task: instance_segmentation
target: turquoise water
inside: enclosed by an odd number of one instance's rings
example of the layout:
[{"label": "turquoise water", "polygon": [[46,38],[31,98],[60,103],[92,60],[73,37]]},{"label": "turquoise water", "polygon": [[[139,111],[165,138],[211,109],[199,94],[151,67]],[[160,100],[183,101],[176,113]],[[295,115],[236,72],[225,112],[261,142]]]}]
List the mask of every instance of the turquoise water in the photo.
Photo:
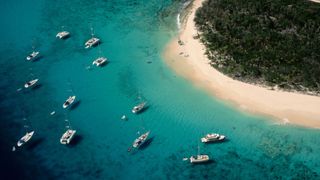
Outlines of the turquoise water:
[{"label": "turquoise water", "polygon": [[[2,79],[0,83],[1,101],[0,107],[1,111],[1,175],[11,179],[89,179],[259,179],[320,179],[320,149],[319,130],[277,124],[273,121],[265,118],[244,114],[210,96],[173,72],[166,66],[160,56],[165,45],[176,33],[176,16],[182,4],[166,0],[74,1],[54,1],[44,0],[35,2],[14,0],[6,2],[2,1],[0,6],[2,33],[0,71]],[[102,68],[87,68],[99,54],[99,48],[84,49],[83,44],[90,36],[90,27],[94,28],[95,34],[102,39],[101,49],[104,55],[108,57],[110,63]],[[11,148],[24,133],[22,117],[27,117],[29,124],[36,132],[32,140],[21,149],[11,153]],[[58,142],[64,130],[66,115],[78,133],[74,145],[64,146]],[[141,150],[134,152],[127,152],[138,131],[142,132],[151,129],[151,140]],[[205,165],[191,165],[181,159],[196,154],[199,144],[203,153],[209,154],[213,161]],[[229,140],[224,143],[205,145],[199,143],[199,138],[209,132],[215,132],[227,135]],[[30,73],[39,78],[41,85],[38,89],[15,91],[31,78]],[[71,93],[71,88],[79,100],[77,106],[70,110],[63,110],[61,106],[64,101]],[[130,112],[132,107],[140,102],[139,96],[148,101],[149,108],[140,115],[135,115]],[[24,57],[32,51],[32,45],[41,52],[42,58],[35,62],[26,62]],[[54,38],[62,26],[73,34],[69,39],[62,41]],[[120,119],[123,114],[128,115],[128,122]],[[50,116],[51,111],[56,111],[56,115]]]}]

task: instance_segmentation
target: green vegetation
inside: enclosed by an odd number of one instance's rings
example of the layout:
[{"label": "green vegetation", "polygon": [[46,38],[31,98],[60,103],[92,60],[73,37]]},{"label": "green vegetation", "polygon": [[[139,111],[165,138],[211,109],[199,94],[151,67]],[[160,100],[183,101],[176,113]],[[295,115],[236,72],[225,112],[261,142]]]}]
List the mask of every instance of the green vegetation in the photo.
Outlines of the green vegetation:
[{"label": "green vegetation", "polygon": [[207,48],[207,55],[212,61],[212,65],[221,71],[243,81],[258,82],[263,82],[269,85],[279,85],[284,88],[292,88],[300,90],[310,90],[320,92],[320,4],[301,0],[206,0],[203,5],[196,13],[195,21],[198,28],[201,33],[201,39]]}]

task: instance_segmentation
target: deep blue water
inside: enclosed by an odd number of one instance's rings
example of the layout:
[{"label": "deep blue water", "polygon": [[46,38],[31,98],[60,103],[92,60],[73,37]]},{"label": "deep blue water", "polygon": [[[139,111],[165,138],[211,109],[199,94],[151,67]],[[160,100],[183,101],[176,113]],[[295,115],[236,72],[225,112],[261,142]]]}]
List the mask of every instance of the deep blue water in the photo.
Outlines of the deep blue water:
[{"label": "deep blue water", "polygon": [[[319,130],[278,124],[267,118],[244,114],[207,94],[173,72],[166,66],[161,58],[161,54],[165,45],[177,32],[175,20],[181,4],[167,0],[86,0],[55,0],[41,0],[34,2],[19,0],[6,1],[2,0],[0,8],[1,17],[0,72],[2,77],[0,83],[1,136],[0,140],[1,146],[1,179],[229,179],[320,179],[320,149]],[[111,62],[102,68],[88,67],[99,54],[99,48],[84,49],[83,43],[90,37],[90,27],[94,28],[95,35],[102,39],[101,51]],[[73,145],[66,146],[59,144],[59,139],[65,130],[64,118],[68,118],[78,133]],[[141,150],[128,153],[127,149],[137,136],[137,131],[151,130],[151,139]],[[23,147],[12,153],[11,148],[24,133],[24,116],[28,119],[28,125],[36,131],[34,137]],[[196,154],[199,144],[203,153],[209,154],[213,160],[210,164],[193,166],[181,159]],[[205,145],[199,143],[200,137],[210,132],[215,132],[227,135],[229,140],[224,143]],[[140,115],[135,115],[130,112],[132,107],[140,102],[139,97],[148,101],[149,108]],[[69,110],[62,109],[62,104],[67,97],[72,94],[71,89],[78,99],[77,106]],[[17,91],[27,81],[36,76],[41,85],[38,89]],[[40,51],[42,56],[38,61],[28,62],[24,59],[32,50],[32,46]],[[61,30],[61,26],[72,33],[70,38],[62,41],[55,38],[56,33]],[[128,115],[128,122],[120,119],[123,114]],[[56,111],[56,115],[50,116],[50,111]]]}]

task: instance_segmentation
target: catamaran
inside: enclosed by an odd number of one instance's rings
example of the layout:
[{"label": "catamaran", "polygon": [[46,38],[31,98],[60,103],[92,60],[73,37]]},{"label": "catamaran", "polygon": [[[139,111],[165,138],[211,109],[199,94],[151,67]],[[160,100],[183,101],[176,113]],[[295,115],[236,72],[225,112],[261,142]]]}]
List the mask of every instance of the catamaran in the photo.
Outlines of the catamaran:
[{"label": "catamaran", "polygon": [[100,66],[107,62],[107,58],[103,57],[98,57],[97,59],[93,61],[92,65]]},{"label": "catamaran", "polygon": [[58,33],[57,33],[56,37],[60,39],[65,39],[69,37],[70,35],[71,34],[67,31],[62,31]]},{"label": "catamaran", "polygon": [[200,148],[198,145],[198,154],[195,156],[191,156],[190,159],[190,163],[204,163],[209,161],[210,159],[208,155],[200,154]]},{"label": "catamaran", "polygon": [[100,39],[93,37],[92,38],[88,40],[85,44],[85,48],[87,49],[92,47],[96,45],[100,42]]},{"label": "catamaran", "polygon": [[38,51],[34,51],[25,58],[29,61],[35,59],[36,59],[37,55],[38,57],[39,52]]},{"label": "catamaran", "polygon": [[205,137],[201,138],[201,142],[206,143],[212,142],[216,142],[225,140],[225,136],[224,135],[216,134],[218,133],[213,133],[211,134],[207,134]]},{"label": "catamaran", "polygon": [[17,146],[19,147],[23,145],[31,139],[34,133],[34,131],[30,131],[32,132],[26,132],[26,134],[17,142]]},{"label": "catamaran", "polygon": [[100,39],[93,37],[92,38],[88,40],[85,44],[85,48],[88,49],[86,48],[90,48],[96,45],[100,42]]},{"label": "catamaran", "polygon": [[76,96],[69,96],[69,97],[63,104],[63,108],[66,108],[72,104],[75,100]]},{"label": "catamaran", "polygon": [[63,144],[69,144],[74,136],[76,132],[76,130],[71,129],[67,129],[65,133],[64,133],[60,139],[60,143]]},{"label": "catamaran", "polygon": [[[133,144],[132,145],[133,148],[138,148],[143,144],[145,143],[150,133],[150,131],[147,131],[147,132],[143,134],[134,140]],[[130,149],[129,150],[130,152]]]},{"label": "catamaran", "polygon": [[91,33],[92,37],[87,41],[86,41],[85,46],[86,50],[88,48],[94,47],[92,46],[95,46],[100,43],[100,39],[99,39],[95,37],[94,38],[93,28],[91,28]]},{"label": "catamaran", "polygon": [[133,107],[132,112],[133,113],[137,114],[138,113],[142,111],[146,104],[146,102],[143,102]]},{"label": "catamaran", "polygon": [[34,86],[38,81],[38,79],[34,79],[30,81],[29,81],[23,85],[25,86],[23,87],[28,88]]}]

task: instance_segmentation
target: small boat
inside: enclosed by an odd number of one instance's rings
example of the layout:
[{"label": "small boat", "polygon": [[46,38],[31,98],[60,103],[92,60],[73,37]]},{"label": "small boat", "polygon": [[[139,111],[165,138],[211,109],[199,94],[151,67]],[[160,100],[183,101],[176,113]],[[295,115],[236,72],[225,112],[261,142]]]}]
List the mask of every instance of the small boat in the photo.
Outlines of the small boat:
[{"label": "small boat", "polygon": [[201,156],[200,152],[200,148],[198,145],[198,154],[195,156],[191,156],[190,159],[190,163],[196,164],[199,163],[204,163],[209,161],[210,159],[208,155],[202,154]]},{"label": "small boat", "polygon": [[69,96],[69,97],[65,102],[63,105],[63,108],[66,108],[73,103],[76,97],[77,96]]},{"label": "small boat", "polygon": [[25,58],[29,61],[34,59],[38,56],[39,52],[37,51],[33,51],[33,52]]},{"label": "small boat", "polygon": [[67,130],[62,136],[60,140],[60,143],[63,144],[69,144],[74,136],[76,132],[76,130],[68,129]]},{"label": "small boat", "polygon": [[195,156],[191,156],[190,159],[190,163],[201,163],[208,162],[210,160],[208,155],[199,155]]},{"label": "small boat", "polygon": [[70,33],[67,31],[62,31],[60,32],[55,36],[60,39],[65,39],[69,37]]},{"label": "small boat", "polygon": [[140,136],[136,139],[135,140],[132,145],[133,148],[139,148],[147,139],[150,133],[150,131],[149,131],[145,133]]},{"label": "small boat", "polygon": [[138,113],[142,111],[146,104],[146,102],[143,102],[133,107],[132,112],[133,113],[137,114]]},{"label": "small boat", "polygon": [[96,45],[100,42],[100,39],[93,37],[92,38],[88,40],[85,44],[85,48],[88,49],[86,48],[90,48]]},{"label": "small boat", "polygon": [[28,82],[24,84],[24,87],[27,88],[34,86],[38,81],[38,79],[33,79],[35,80],[28,81]]},{"label": "small boat", "polygon": [[100,66],[104,64],[106,61],[107,63],[107,58],[103,57],[101,57],[97,58],[97,59],[93,61],[92,65]]},{"label": "small boat", "polygon": [[121,118],[122,120],[126,120],[127,118],[124,114]]},{"label": "small boat", "polygon": [[216,134],[218,133],[213,133],[211,134],[207,134],[205,137],[201,138],[201,142],[205,143],[212,142],[216,142],[225,140],[225,136],[224,135]]},{"label": "small boat", "polygon": [[99,39],[95,37],[94,36],[93,28],[91,26],[91,36],[92,36],[87,42],[86,40],[85,46],[86,50],[88,48],[90,48],[99,44],[100,43],[100,39]]},{"label": "small boat", "polygon": [[27,142],[31,139],[34,133],[34,131],[30,131],[32,132],[28,132],[17,142],[17,146],[19,147],[26,143]]}]

